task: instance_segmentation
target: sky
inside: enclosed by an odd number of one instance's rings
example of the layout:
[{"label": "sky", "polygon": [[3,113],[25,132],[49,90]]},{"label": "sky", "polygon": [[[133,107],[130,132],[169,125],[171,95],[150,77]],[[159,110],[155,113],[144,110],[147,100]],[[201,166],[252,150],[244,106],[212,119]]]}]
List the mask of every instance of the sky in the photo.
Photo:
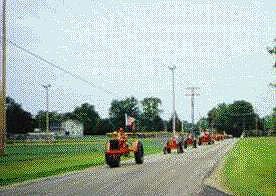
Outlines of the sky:
[{"label": "sky", "polygon": [[7,2],[7,32],[8,40],[29,51],[64,69],[85,79],[89,84],[73,77],[21,50],[9,42],[7,56],[7,94],[21,104],[23,109],[30,112],[34,115],[40,110],[46,110],[46,92],[42,85],[51,84],[49,91],[49,110],[62,113],[73,111],[75,107],[87,102],[93,105],[102,118],[108,117],[108,110],[113,99],[120,100],[133,95],[140,101],[146,97],[159,97],[162,102],[162,118],[167,119],[172,115],[172,73],[167,67],[175,65],[175,82],[176,112],[181,120],[191,121],[191,98],[184,95],[190,92],[185,88],[194,86],[200,88],[196,91],[201,95],[195,97],[195,120],[207,115],[208,111],[222,102],[229,104],[237,100],[245,100],[253,104],[256,112],[261,116],[269,115],[276,104],[275,90],[268,84],[275,81],[276,70],[272,68],[274,58],[266,51],[266,46],[273,46],[272,40],[276,38],[275,20],[276,16],[276,5],[268,0],[259,1],[249,0],[211,0],[207,1],[193,0],[180,1],[128,0],[101,0],[96,1],[88,0],[77,1],[73,0],[15,0]]}]

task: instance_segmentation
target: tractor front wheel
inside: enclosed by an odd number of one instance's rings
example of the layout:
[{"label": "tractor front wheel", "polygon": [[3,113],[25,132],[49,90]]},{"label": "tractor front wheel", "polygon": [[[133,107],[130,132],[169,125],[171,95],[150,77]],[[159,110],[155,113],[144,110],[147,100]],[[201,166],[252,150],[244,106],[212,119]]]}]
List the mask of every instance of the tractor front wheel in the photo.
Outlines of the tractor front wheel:
[{"label": "tractor front wheel", "polygon": [[105,159],[108,166],[112,168],[113,167],[119,167],[120,165],[120,155],[105,154]]},{"label": "tractor front wheel", "polygon": [[135,153],[135,160],[137,164],[142,164],[144,159],[144,153],[143,144],[139,141],[137,145],[137,151]]},{"label": "tractor front wheel", "polygon": [[178,145],[177,152],[179,153],[183,153],[184,152],[182,144],[181,143]]}]

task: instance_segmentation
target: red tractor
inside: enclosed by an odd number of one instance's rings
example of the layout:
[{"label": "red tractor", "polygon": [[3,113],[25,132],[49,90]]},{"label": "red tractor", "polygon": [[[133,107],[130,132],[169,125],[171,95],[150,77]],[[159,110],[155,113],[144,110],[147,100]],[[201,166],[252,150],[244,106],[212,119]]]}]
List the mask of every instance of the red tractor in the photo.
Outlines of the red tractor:
[{"label": "red tractor", "polygon": [[214,134],[214,139],[217,141],[224,140],[224,135],[222,134],[216,133],[218,134]]},{"label": "red tractor", "polygon": [[206,143],[209,144],[209,145],[214,143],[214,139],[210,133],[208,131],[204,131],[203,134],[202,132],[199,138],[198,145],[201,145],[205,143],[206,145]]},{"label": "red tractor", "polygon": [[184,146],[185,150],[188,146],[193,146],[193,148],[197,148],[197,144],[196,139],[193,135],[192,133],[189,133],[186,138],[185,140],[184,138]]},{"label": "red tractor", "polygon": [[174,137],[169,138],[165,145],[164,146],[163,150],[164,154],[171,153],[173,151],[177,151],[177,153],[181,153],[185,152],[183,150],[183,142],[182,138],[177,136],[172,136]]},{"label": "red tractor", "polygon": [[122,128],[120,128],[118,132],[113,132],[112,137],[113,138],[109,140],[106,145],[105,156],[105,160],[107,164],[111,167],[119,167],[120,165],[120,159],[122,155],[129,156],[130,152],[134,152],[135,160],[137,164],[142,164],[143,162],[144,152],[143,145],[141,141],[137,140],[131,143],[132,144],[128,143],[127,135],[124,132]]}]

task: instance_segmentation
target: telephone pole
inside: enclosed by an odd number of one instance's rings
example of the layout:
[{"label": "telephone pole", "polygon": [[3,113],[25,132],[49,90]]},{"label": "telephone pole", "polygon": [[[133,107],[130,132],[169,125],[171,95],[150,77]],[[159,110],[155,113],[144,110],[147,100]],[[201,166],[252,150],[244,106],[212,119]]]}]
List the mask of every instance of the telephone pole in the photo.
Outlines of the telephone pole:
[{"label": "telephone pole", "polygon": [[0,103],[0,156],[5,154],[5,149],[6,129],[6,0],[3,0],[2,3],[1,8],[0,8],[2,12],[0,17],[2,17],[2,24],[0,24],[2,26],[2,30],[1,34],[2,38],[1,43],[2,41],[2,51],[0,55],[1,62],[1,68],[0,66],[1,72],[0,71],[1,76]]},{"label": "telephone pole", "polygon": [[199,87],[187,87],[186,89],[191,91],[191,93],[189,94],[185,94],[185,96],[191,96],[191,111],[192,127],[192,132],[193,136],[195,136],[194,129],[194,98],[195,96],[199,96],[201,94],[199,94],[194,91],[199,89]]},{"label": "telephone pole", "polygon": [[52,86],[49,84],[47,85],[42,85],[46,90],[46,105],[47,109],[46,114],[46,133],[49,133],[49,88]]},{"label": "telephone pole", "polygon": [[172,90],[173,104],[173,120],[172,118],[173,124],[173,135],[175,135],[175,117],[176,119],[175,115],[176,111],[175,110],[175,96],[174,81],[174,71],[176,67],[175,65],[172,67],[168,67],[172,72]]}]

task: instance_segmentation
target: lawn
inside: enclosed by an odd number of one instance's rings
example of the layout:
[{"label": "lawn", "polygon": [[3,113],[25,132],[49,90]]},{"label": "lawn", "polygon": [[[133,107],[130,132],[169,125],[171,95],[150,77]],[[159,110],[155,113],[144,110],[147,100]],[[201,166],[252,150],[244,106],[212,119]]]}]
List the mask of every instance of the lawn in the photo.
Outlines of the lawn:
[{"label": "lawn", "polygon": [[223,170],[223,182],[228,189],[236,195],[276,195],[276,137],[263,137],[261,138],[245,138],[240,140],[235,146],[232,151],[228,156],[225,163]]},{"label": "lawn", "polygon": [[[51,143],[45,143],[41,142],[35,143],[23,143],[8,144],[6,147],[6,155],[0,158],[0,186],[11,184],[41,177],[49,176],[67,172],[105,164],[104,153],[106,139],[98,138],[89,139],[68,140],[64,141],[62,140]],[[151,138],[153,139],[146,138],[148,139],[142,139],[144,147],[145,155],[160,153],[163,145],[160,139]]]}]

